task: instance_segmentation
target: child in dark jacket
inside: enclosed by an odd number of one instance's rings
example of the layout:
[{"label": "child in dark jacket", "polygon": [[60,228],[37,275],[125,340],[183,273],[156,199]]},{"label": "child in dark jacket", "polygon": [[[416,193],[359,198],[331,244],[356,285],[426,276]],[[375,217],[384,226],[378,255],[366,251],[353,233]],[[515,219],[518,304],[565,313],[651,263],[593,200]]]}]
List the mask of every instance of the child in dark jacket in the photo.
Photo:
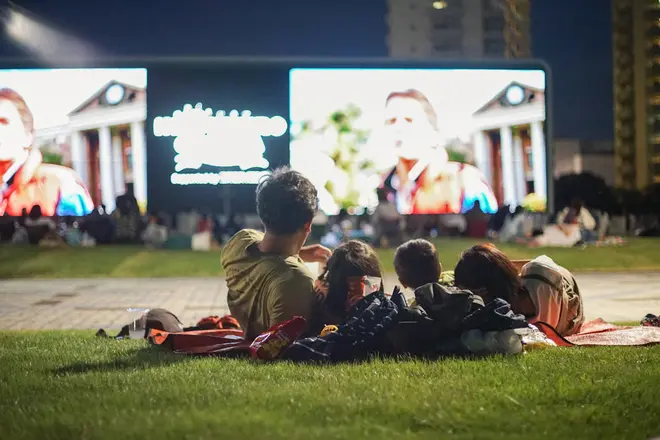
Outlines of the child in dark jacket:
[{"label": "child in dark jacket", "polygon": [[442,275],[442,267],[435,246],[429,241],[422,239],[414,239],[406,242],[397,248],[394,258],[394,266],[398,278],[403,287],[414,290],[426,284],[440,282]]}]

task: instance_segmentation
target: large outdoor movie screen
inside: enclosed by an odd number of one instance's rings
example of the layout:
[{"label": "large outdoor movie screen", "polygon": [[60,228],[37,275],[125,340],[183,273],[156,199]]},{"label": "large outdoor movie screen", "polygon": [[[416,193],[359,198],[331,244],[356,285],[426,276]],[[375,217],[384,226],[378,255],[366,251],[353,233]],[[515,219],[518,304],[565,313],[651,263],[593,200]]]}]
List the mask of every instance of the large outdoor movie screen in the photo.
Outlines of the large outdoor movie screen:
[{"label": "large outdoor movie screen", "polygon": [[448,214],[465,213],[475,207],[487,213],[495,213],[501,205],[520,206],[527,197],[547,198],[546,107],[546,76],[544,70],[440,69],[300,69],[290,71],[291,165],[312,180],[319,191],[320,207],[326,214],[333,215],[345,209],[351,212],[370,210],[387,200],[402,214]]},{"label": "large outdoor movie screen", "polygon": [[146,95],[147,69],[0,69],[0,171],[2,175],[0,214],[19,216],[39,205],[43,215],[80,216],[88,214],[97,206],[104,205],[108,211],[114,209],[116,197],[132,190],[139,204],[146,205],[146,155],[144,125],[146,117]]}]

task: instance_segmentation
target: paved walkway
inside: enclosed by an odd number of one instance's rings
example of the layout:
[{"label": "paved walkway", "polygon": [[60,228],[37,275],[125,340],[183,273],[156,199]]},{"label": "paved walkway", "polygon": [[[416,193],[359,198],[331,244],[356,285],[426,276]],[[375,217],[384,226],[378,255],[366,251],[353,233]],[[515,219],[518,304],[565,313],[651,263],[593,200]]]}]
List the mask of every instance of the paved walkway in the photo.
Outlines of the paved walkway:
[{"label": "paved walkway", "polygon": [[[0,281],[0,329],[110,329],[119,328],[133,319],[139,312],[127,312],[127,308],[146,308],[161,307],[172,311],[186,324],[194,324],[199,318],[213,314],[221,315],[228,312],[226,301],[226,287],[222,278],[173,279],[85,279],[63,280],[10,280]],[[587,318],[601,317],[609,321],[638,321],[647,313],[660,314],[660,273],[600,274],[579,274],[577,278],[584,299]],[[393,285],[394,279],[386,280],[387,285]]]}]

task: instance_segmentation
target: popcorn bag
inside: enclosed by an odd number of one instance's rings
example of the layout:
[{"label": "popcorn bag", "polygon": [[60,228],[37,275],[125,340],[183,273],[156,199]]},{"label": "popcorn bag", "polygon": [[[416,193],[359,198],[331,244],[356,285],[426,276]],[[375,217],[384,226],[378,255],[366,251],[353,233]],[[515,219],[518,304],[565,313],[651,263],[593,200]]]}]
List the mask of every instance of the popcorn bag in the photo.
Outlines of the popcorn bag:
[{"label": "popcorn bag", "polygon": [[272,327],[267,331],[257,336],[251,344],[249,348],[252,357],[256,359],[265,360],[273,360],[278,358],[295,340],[299,338],[305,328],[306,322],[304,318],[300,317],[295,317],[290,320],[276,325]]},{"label": "popcorn bag", "polygon": [[363,276],[363,295],[365,296],[375,292],[379,291],[383,280],[379,277]]},{"label": "popcorn bag", "polygon": [[348,311],[364,297],[380,290],[381,282],[381,277],[361,276],[357,276],[355,277],[348,277],[347,283],[348,287],[347,299],[345,305],[345,310]]}]

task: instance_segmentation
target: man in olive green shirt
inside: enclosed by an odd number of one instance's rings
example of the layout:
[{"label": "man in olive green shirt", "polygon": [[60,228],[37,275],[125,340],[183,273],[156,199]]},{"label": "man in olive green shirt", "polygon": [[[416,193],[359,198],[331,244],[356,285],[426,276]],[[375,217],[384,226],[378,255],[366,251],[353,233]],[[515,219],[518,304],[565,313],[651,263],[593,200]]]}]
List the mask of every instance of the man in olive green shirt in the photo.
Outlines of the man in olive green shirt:
[{"label": "man in olive green shirt", "polygon": [[299,173],[285,168],[277,170],[257,187],[257,212],[265,229],[265,233],[247,229],[240,231],[230,239],[223,249],[221,259],[228,286],[228,304],[231,314],[239,321],[247,339],[252,339],[272,326],[298,316],[310,320],[316,301],[316,296],[313,286],[315,278],[308,269],[304,262],[326,262],[332,252],[320,245],[302,247],[311,231],[311,224],[318,205],[317,191],[310,181]]}]

